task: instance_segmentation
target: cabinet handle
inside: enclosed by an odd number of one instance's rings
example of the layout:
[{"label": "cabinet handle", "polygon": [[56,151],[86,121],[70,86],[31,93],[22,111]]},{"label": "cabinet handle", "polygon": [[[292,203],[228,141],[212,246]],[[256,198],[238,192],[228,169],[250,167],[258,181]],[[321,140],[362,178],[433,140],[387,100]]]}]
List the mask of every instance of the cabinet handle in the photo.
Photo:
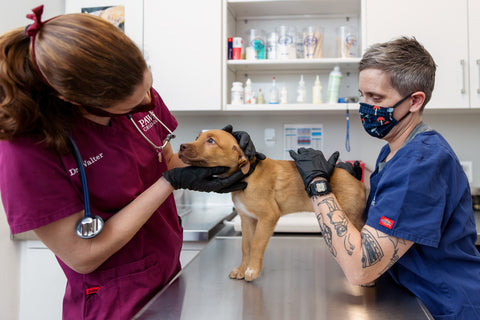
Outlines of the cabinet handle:
[{"label": "cabinet handle", "polygon": [[465,86],[465,60],[463,59],[462,58],[460,62],[462,69],[462,84],[461,93],[464,94],[466,93]]},{"label": "cabinet handle", "polygon": [[476,63],[478,67],[479,73],[479,82],[477,90],[477,94],[480,94],[480,59],[478,59],[477,58]]}]

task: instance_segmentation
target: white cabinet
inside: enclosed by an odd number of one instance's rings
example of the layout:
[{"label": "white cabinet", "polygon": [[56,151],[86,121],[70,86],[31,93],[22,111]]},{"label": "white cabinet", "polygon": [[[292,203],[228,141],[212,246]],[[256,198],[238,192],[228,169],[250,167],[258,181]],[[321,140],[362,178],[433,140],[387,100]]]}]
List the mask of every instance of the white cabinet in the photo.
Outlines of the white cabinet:
[{"label": "white cabinet", "polygon": [[221,110],[221,63],[222,59],[221,36],[221,0],[198,1],[194,0],[184,1],[168,1],[144,0],[144,52],[153,74],[154,85],[170,110]]},{"label": "white cabinet", "polygon": [[[316,76],[319,75],[323,90],[322,99],[326,101],[329,73],[338,64],[343,75],[340,93],[340,97],[358,97],[358,63],[360,59],[362,45],[361,0],[341,0],[335,1],[327,0],[307,1],[291,0],[267,0],[263,1],[241,0],[224,0],[223,18],[223,99],[224,110],[231,111],[248,111],[265,110],[269,111],[288,110],[345,110],[344,104],[312,104],[312,89]],[[297,58],[285,60],[281,59],[229,60],[227,50],[227,39],[233,37],[243,37],[245,52],[247,48],[249,29],[264,30],[265,40],[271,32],[279,26],[295,27],[297,35],[302,33],[304,28],[308,26],[321,26],[324,30],[323,57],[314,59]],[[266,104],[249,105],[251,104],[231,105],[231,90],[233,81],[245,83],[247,78],[251,79],[254,91],[257,95],[261,88]],[[347,25],[354,27],[357,31],[356,44],[358,48],[356,57],[338,58],[337,45],[337,28]],[[279,92],[284,86],[288,93],[288,104],[268,104],[269,96],[273,77],[277,78],[276,83]],[[304,78],[306,87],[306,103],[296,104],[297,87],[302,74]]]},{"label": "white cabinet", "polygon": [[480,108],[480,38],[480,22],[479,18],[480,14],[480,1],[476,0],[469,0],[468,3],[469,38],[470,39],[469,43],[470,53],[469,57],[470,85],[470,103],[472,108]]},{"label": "white cabinet", "polygon": [[37,319],[40,320],[61,319],[63,299],[66,285],[66,278],[53,253],[40,241],[22,241],[21,246],[20,299],[20,309],[19,320]]},{"label": "white cabinet", "polygon": [[[414,36],[432,55],[437,65],[436,82],[432,98],[426,108],[469,108],[474,105],[479,106],[479,94],[475,92],[479,87],[479,67],[476,62],[480,57],[478,39],[480,24],[477,17],[480,13],[478,0],[460,0],[453,2],[449,0],[405,0],[400,2],[392,0],[366,0],[365,33],[366,47],[374,43],[387,41],[402,36]],[[467,18],[470,13],[470,27]],[[471,50],[469,55],[469,45]]]}]

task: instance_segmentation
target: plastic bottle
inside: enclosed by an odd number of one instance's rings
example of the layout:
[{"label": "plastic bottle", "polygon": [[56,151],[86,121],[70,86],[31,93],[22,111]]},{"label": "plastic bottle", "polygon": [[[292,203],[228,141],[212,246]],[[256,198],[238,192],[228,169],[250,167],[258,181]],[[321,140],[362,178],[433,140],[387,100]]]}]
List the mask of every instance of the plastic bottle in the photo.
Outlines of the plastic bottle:
[{"label": "plastic bottle", "polygon": [[234,105],[239,105],[243,104],[244,100],[244,94],[243,83],[241,82],[234,82],[232,83],[231,94],[231,104]]},{"label": "plastic bottle", "polygon": [[270,104],[278,104],[279,102],[279,93],[276,84],[276,79],[277,78],[273,77],[272,86],[270,90],[270,94],[269,101]]},{"label": "plastic bottle", "polygon": [[282,86],[280,93],[280,104],[288,104],[288,91],[286,87],[287,86]]},{"label": "plastic bottle", "polygon": [[268,37],[267,40],[267,59],[276,59],[277,57],[277,37],[278,39],[276,32],[271,32]]},{"label": "plastic bottle", "polygon": [[330,72],[328,84],[327,95],[327,103],[338,103],[339,94],[342,77],[342,75],[340,71],[339,66],[335,66],[333,70]]},{"label": "plastic bottle", "polygon": [[244,91],[244,103],[247,104],[252,104],[253,90],[250,78],[249,77],[246,81]]},{"label": "plastic bottle", "polygon": [[301,75],[301,78],[298,84],[297,91],[297,95],[296,102],[299,103],[305,103],[306,101],[306,94],[305,83],[303,77],[303,75]]},{"label": "plastic bottle", "polygon": [[322,102],[322,88],[320,80],[318,74],[315,81],[312,90],[312,103],[315,104],[321,104]]},{"label": "plastic bottle", "polygon": [[264,97],[261,89],[259,89],[259,92],[256,100],[257,104],[262,104],[266,103],[264,101]]}]

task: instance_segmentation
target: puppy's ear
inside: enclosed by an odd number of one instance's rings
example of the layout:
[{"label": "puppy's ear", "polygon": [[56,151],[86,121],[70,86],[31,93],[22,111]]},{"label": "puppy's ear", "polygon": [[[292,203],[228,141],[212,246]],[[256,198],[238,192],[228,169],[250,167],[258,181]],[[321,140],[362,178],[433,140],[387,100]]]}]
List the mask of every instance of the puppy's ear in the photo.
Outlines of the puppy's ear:
[{"label": "puppy's ear", "polygon": [[249,172],[250,168],[250,163],[248,159],[245,155],[243,151],[240,147],[234,145],[232,149],[233,149],[233,151],[238,153],[238,166],[241,170],[243,174],[247,174]]}]

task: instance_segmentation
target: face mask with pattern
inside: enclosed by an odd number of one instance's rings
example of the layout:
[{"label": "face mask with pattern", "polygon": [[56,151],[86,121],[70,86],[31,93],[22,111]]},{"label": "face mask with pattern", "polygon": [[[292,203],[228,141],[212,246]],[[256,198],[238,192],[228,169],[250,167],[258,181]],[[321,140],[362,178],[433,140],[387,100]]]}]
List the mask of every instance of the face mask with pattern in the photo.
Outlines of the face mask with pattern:
[{"label": "face mask with pattern", "polygon": [[393,116],[394,109],[402,103],[412,95],[409,94],[393,106],[388,108],[383,107],[379,106],[371,105],[364,103],[360,103],[360,107],[359,111],[363,126],[365,130],[368,134],[372,136],[380,139],[384,137],[390,132],[392,128],[405,118],[410,112],[409,110],[400,120],[396,120]]}]

